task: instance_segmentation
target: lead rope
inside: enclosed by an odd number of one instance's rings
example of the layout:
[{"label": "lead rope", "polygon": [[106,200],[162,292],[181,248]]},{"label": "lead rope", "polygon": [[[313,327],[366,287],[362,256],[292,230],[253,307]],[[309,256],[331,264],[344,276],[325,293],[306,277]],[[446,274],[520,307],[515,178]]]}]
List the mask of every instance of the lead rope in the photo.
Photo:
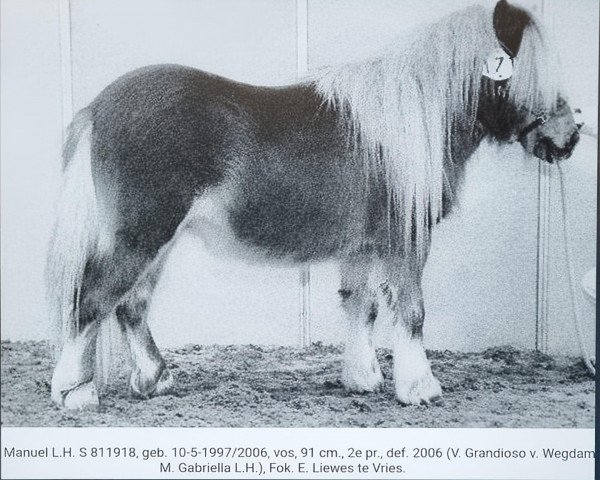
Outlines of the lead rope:
[{"label": "lead rope", "polygon": [[562,209],[563,231],[566,260],[568,268],[568,275],[573,313],[573,318],[582,358],[590,374],[595,377],[595,361],[592,361],[585,345],[581,324],[581,317],[578,303],[576,300],[576,293],[574,280],[575,276],[572,258],[572,252],[568,234],[569,228],[568,220],[565,183],[563,171],[559,161],[556,164],[559,175],[561,203]]}]

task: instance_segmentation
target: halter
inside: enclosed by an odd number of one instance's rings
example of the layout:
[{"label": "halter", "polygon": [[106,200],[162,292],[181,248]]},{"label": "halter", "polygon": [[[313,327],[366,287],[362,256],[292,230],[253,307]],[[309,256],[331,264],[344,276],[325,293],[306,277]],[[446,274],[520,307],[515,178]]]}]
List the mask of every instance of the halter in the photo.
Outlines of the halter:
[{"label": "halter", "polygon": [[[521,140],[527,135],[547,122],[550,116],[549,112],[543,112],[535,115],[535,119],[526,126],[519,132],[518,139]],[[485,75],[493,79],[495,93],[501,98],[506,99],[508,96],[508,87],[507,83],[508,79],[499,80],[488,75]],[[505,54],[509,56],[511,63],[516,56],[502,41],[499,41],[501,47]]]},{"label": "halter", "polygon": [[[545,124],[548,120],[551,115],[547,112],[542,112],[535,115],[535,119],[526,126],[519,132],[518,139],[520,140],[530,133],[534,130]],[[503,82],[496,82],[494,86],[497,95],[505,100],[508,96],[509,87]]]}]

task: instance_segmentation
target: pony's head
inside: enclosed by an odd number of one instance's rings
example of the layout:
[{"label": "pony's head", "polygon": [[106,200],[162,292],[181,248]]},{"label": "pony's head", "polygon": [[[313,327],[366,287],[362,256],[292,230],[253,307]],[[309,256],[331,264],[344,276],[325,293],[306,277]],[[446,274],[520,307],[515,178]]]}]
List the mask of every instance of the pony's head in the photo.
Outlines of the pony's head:
[{"label": "pony's head", "polygon": [[[478,118],[486,131],[499,141],[519,141],[527,152],[550,163],[570,156],[579,138],[579,132],[568,103],[560,93],[558,83],[560,77],[554,55],[541,28],[526,10],[510,5],[506,0],[500,0],[496,6],[493,17],[494,32],[502,49],[491,55],[485,67],[478,112]],[[502,67],[504,61],[510,65]]]},{"label": "pony's head", "polygon": [[398,39],[383,55],[360,62],[322,69],[315,74],[314,85],[326,104],[338,110],[342,123],[348,127],[350,143],[364,163],[368,175],[385,180],[389,195],[388,204],[391,225],[398,225],[406,247],[426,251],[432,223],[441,218],[451,204],[459,187],[465,163],[485,134],[501,141],[520,141],[527,151],[547,161],[568,157],[578,139],[577,128],[567,104],[559,94],[559,74],[554,53],[542,29],[528,12],[500,0],[493,11],[477,5],[453,13],[431,25],[421,27]]}]

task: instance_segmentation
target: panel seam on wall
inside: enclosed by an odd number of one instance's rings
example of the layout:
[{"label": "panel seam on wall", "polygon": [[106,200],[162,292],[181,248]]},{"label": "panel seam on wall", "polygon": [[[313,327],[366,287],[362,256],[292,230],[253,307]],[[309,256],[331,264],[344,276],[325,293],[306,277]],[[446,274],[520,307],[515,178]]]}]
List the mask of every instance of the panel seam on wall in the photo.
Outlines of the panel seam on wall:
[{"label": "panel seam on wall", "polygon": [[[308,0],[296,0],[296,54],[297,80],[306,76],[308,72]],[[300,267],[299,278],[300,284],[299,301],[300,308],[299,315],[299,343],[302,348],[311,345],[311,330],[310,325],[311,321],[310,306],[311,289],[310,268],[310,264]]]},{"label": "panel seam on wall", "polygon": [[72,47],[71,24],[71,7],[70,0],[59,0],[59,21],[60,32],[59,36],[60,48],[61,76],[62,115],[63,141],[66,129],[71,121],[73,116],[73,94],[72,71]]},{"label": "panel seam on wall", "polygon": [[298,78],[304,77],[308,72],[308,0],[296,0],[297,13],[296,30],[297,37],[296,40],[297,68],[297,74]]}]

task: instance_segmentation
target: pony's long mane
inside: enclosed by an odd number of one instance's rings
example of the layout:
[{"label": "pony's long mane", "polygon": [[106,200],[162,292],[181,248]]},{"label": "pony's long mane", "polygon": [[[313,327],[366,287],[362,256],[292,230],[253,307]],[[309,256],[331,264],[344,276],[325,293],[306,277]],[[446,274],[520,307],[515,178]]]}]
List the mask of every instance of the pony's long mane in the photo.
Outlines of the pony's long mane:
[{"label": "pony's long mane", "polygon": [[[442,216],[442,191],[451,197],[454,189],[452,169],[459,159],[453,159],[450,144],[452,137],[458,130],[472,134],[475,130],[483,67],[488,56],[500,46],[494,31],[492,11],[476,5],[450,15],[438,22],[414,32],[401,43],[381,56],[361,62],[326,68],[317,72],[312,79],[326,104],[340,111],[342,120],[348,124],[353,150],[363,156],[366,174],[383,178],[387,186],[389,216],[396,215],[389,223],[398,224],[405,248],[414,249],[420,254],[428,245],[430,225]],[[514,104],[533,110],[547,110],[556,102],[556,71],[552,71],[550,54],[539,26],[532,19],[523,36],[520,52],[514,62],[514,74],[510,82],[510,97]]]}]

